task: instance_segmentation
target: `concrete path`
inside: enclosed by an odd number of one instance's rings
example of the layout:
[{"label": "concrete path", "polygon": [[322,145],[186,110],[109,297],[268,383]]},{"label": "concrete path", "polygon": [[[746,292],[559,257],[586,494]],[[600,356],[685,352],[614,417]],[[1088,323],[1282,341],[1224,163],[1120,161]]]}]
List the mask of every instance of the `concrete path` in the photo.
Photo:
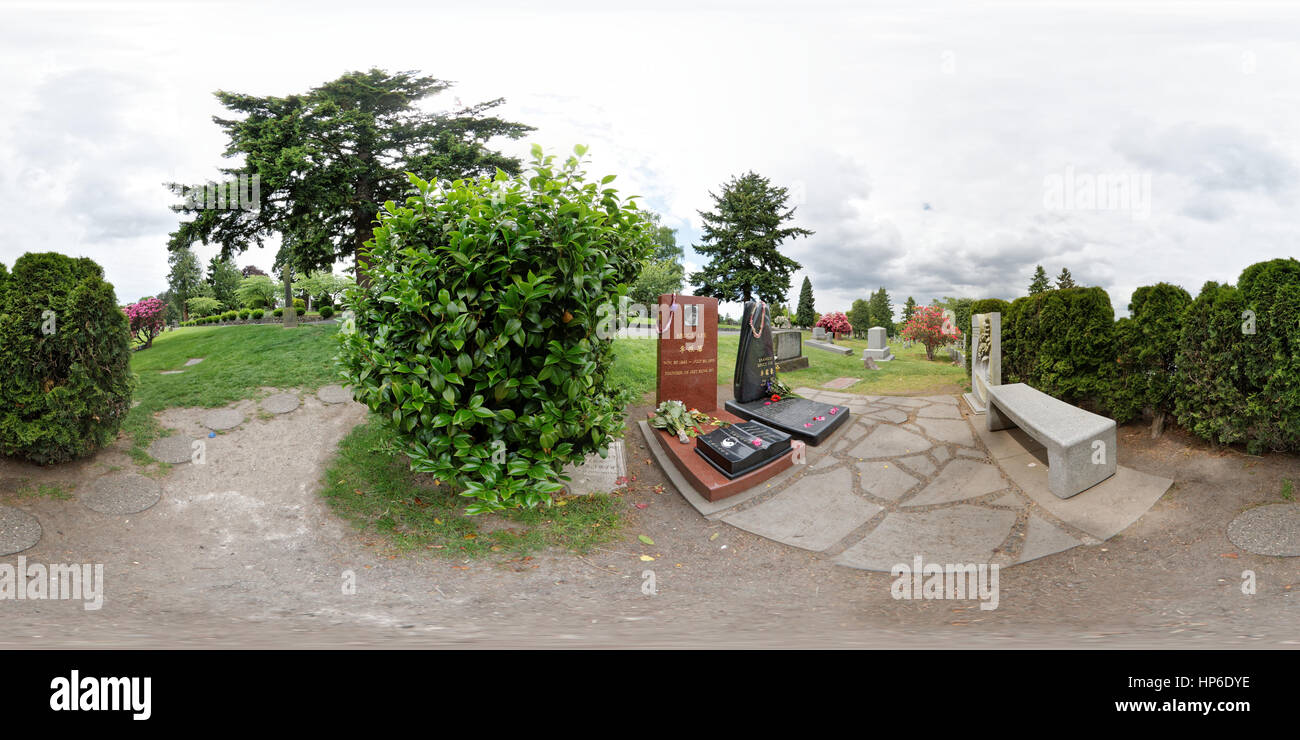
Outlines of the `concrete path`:
[{"label": "concrete path", "polygon": [[1123,468],[1116,479],[1063,502],[1046,491],[1046,467],[1007,432],[982,433],[982,416],[974,426],[966,420],[955,396],[899,397],[854,395],[800,387],[795,391],[806,398],[849,406],[853,422],[820,447],[807,447],[806,462],[750,491],[715,503],[704,501],[677,480],[673,482],[702,514],[784,544],[819,552],[846,567],[887,572],[897,564],[911,564],[917,555],[927,563],[1016,565],[1085,544],[1097,544],[1135,521],[1164,493],[1171,481]]}]

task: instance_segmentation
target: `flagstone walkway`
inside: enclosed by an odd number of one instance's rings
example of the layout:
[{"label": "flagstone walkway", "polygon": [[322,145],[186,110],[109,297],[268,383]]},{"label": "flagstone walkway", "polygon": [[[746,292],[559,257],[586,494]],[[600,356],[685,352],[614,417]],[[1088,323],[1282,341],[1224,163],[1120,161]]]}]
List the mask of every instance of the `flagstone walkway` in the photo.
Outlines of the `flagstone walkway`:
[{"label": "flagstone walkway", "polygon": [[1013,440],[1012,432],[984,432],[982,416],[968,422],[955,396],[898,397],[857,395],[798,387],[796,392],[807,398],[848,406],[853,414],[852,422],[819,447],[807,447],[806,461],[755,489],[717,502],[707,502],[681,481],[673,483],[702,514],[776,541],[825,554],[840,566],[884,572],[919,555],[926,563],[993,563],[1015,565],[1086,544],[1098,544],[1134,522],[1167,490],[1170,481],[1123,468],[1115,478],[1064,502],[1047,493],[1045,456],[1036,456],[1033,441]]}]

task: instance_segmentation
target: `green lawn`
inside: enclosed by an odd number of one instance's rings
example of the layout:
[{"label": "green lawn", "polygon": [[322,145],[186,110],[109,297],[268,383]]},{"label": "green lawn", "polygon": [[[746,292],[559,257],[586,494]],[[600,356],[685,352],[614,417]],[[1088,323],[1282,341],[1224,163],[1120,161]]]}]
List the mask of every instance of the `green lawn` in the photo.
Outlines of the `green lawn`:
[{"label": "green lawn", "polygon": [[[127,417],[122,430],[133,438],[132,454],[138,462],[148,462],[144,448],[163,433],[153,414],[171,407],[219,407],[241,399],[258,397],[261,387],[315,389],[339,379],[333,361],[336,351],[335,335],[337,324],[305,325],[289,330],[277,324],[193,327],[166,332],[155,339],[152,348],[132,354],[131,366],[139,381],[133,400],[140,403]],[[183,366],[190,358],[204,358],[202,363],[187,368]],[[184,369],[182,374],[162,375],[161,371]]]},{"label": "green lawn", "polygon": [[[879,371],[867,371],[860,359],[867,340],[837,339],[835,344],[853,349],[852,355],[843,356],[804,345],[804,353],[811,361],[808,368],[780,373],[781,380],[793,388],[801,386],[818,387],[828,381],[841,377],[863,378],[844,392],[871,395],[922,395],[959,392],[969,389],[964,370],[948,362],[946,353],[941,353],[944,359],[926,360],[924,347],[918,344],[905,350],[900,343],[890,345],[896,360],[879,364]],[[616,339],[615,344],[616,359],[611,378],[642,394],[655,391],[655,339]],[[718,382],[725,387],[731,384],[739,341],[739,334],[724,334],[719,337]],[[812,335],[805,333],[805,340]]]}]

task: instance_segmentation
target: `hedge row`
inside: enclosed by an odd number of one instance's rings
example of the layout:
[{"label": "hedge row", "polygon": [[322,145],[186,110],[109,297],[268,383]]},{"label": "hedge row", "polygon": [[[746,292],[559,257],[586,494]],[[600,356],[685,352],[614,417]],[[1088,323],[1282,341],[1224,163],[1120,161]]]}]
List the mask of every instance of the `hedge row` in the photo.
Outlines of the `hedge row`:
[{"label": "hedge row", "polygon": [[[1179,425],[1202,438],[1220,444],[1244,443],[1251,452],[1266,450],[1300,450],[1300,287],[1300,261],[1288,258],[1258,263],[1245,268],[1236,285],[1207,282],[1194,300],[1183,288],[1165,283],[1140,287],[1133,293],[1128,316],[1116,322],[1108,295],[1098,287],[1052,290],[1014,300],[1002,314],[1002,382],[1024,382],[1065,401],[1094,408],[1122,422],[1150,413],[1158,430],[1166,414],[1173,414]],[[972,314],[995,310],[990,303],[974,302]]]}]

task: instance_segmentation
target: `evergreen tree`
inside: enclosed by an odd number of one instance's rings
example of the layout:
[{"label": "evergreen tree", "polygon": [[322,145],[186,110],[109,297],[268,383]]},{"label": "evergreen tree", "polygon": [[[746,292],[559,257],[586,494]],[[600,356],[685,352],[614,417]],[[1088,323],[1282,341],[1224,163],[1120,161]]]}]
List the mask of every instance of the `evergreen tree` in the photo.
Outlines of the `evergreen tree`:
[{"label": "evergreen tree", "polygon": [[676,229],[661,225],[659,214],[646,211],[646,218],[651,239],[655,246],[651,256],[644,261],[636,279],[629,289],[629,295],[634,302],[647,306],[654,305],[661,294],[681,292],[685,275],[683,264],[684,248],[676,243]]},{"label": "evergreen tree", "polygon": [[203,270],[199,260],[192,250],[184,248],[171,252],[168,259],[170,267],[168,278],[169,292],[182,314],[182,320],[188,320],[187,300],[199,295],[200,288],[203,284]]},{"label": "evergreen tree", "polygon": [[1076,287],[1076,283],[1073,281],[1072,276],[1068,268],[1063,268],[1057,279],[1057,289],[1063,289]]},{"label": "evergreen tree", "polygon": [[916,309],[917,305],[913,297],[909,296],[905,302],[903,314],[903,322],[904,324],[911,319]]},{"label": "evergreen tree", "polygon": [[1045,271],[1041,265],[1037,265],[1036,269],[1028,290],[1029,295],[1033,295],[1041,293],[1051,289],[1050,283]]},{"label": "evergreen tree", "polygon": [[795,324],[801,327],[812,327],[815,323],[816,317],[813,293],[811,283],[809,278],[806,276],[802,284],[797,310],[796,309]]},{"label": "evergreen tree", "polygon": [[223,304],[224,309],[239,308],[239,303],[236,293],[243,277],[233,263],[217,255],[210,260],[208,270],[207,282],[212,288],[214,297]]},{"label": "evergreen tree", "polygon": [[[215,97],[235,117],[214,119],[228,137],[225,157],[242,157],[243,167],[222,169],[228,181],[220,186],[233,187],[239,175],[258,178],[254,203],[239,203],[237,207],[214,208],[188,200],[173,210],[195,216],[172,233],[169,248],[175,251],[198,242],[218,244],[228,258],[277,235],[284,246],[274,267],[280,271],[289,263],[289,272],[328,268],[349,255],[362,267],[365,242],[370,239],[378,210],[385,201],[404,202],[409,188],[408,171],[429,179],[454,179],[492,174],[498,169],[517,174],[521,161],[488,148],[487,142],[496,137],[518,139],[533,128],[488,115],[505,101],[498,99],[443,112],[425,112],[425,100],[451,88],[450,82],[406,72],[390,73],[374,68],[368,72],[352,72],[305,93],[283,97],[261,97],[218,90]],[[177,195],[195,191],[177,182],[167,185]],[[240,201],[254,193],[253,187],[238,184]],[[364,282],[363,269],[357,269],[357,280]]]},{"label": "evergreen tree", "polygon": [[865,336],[868,329],[872,326],[871,305],[868,300],[860,299],[855,299],[847,315],[848,320],[852,324],[854,337]]},{"label": "evergreen tree", "polygon": [[885,328],[888,335],[894,333],[893,311],[891,302],[886,289],[882,286],[877,292],[873,293],[869,301],[870,307],[871,327],[878,326]]},{"label": "evergreen tree", "polygon": [[784,240],[815,233],[806,229],[785,225],[793,217],[795,209],[786,207],[789,196],[786,188],[772,186],[767,178],[750,172],[725,184],[720,195],[710,194],[716,204],[713,212],[699,212],[703,220],[703,244],[695,245],[695,251],[710,259],[702,270],[691,275],[690,282],[699,287],[696,293],[726,301],[749,301],[756,297],[768,303],[775,303],[785,298],[790,288],[790,277],[802,265],[778,252]]}]

